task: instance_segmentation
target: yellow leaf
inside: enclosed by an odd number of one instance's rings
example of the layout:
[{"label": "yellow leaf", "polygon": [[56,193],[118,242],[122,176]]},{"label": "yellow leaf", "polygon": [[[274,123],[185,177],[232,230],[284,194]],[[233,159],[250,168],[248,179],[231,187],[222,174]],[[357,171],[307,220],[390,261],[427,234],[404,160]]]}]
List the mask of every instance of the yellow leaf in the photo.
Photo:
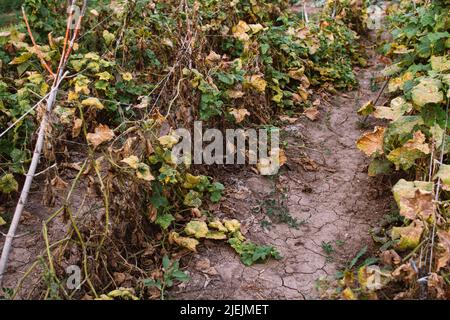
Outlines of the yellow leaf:
[{"label": "yellow leaf", "polygon": [[207,239],[219,240],[223,240],[227,239],[227,235],[225,233],[218,231],[211,231],[207,233],[205,237]]},{"label": "yellow leaf", "polygon": [[432,70],[439,72],[443,72],[449,70],[450,68],[450,61],[447,57],[443,56],[431,56],[430,60],[431,64]]},{"label": "yellow leaf", "polygon": [[180,246],[185,248],[191,251],[196,252],[196,247],[199,243],[199,241],[195,239],[187,237],[183,237],[178,234],[179,233],[173,232],[169,234],[169,241],[173,242]]},{"label": "yellow leaf", "polygon": [[255,34],[265,29],[264,28],[261,24],[257,23],[259,24],[249,24],[248,26],[251,30],[253,34]]},{"label": "yellow leaf", "polygon": [[73,91],[69,91],[68,96],[68,101],[74,101],[78,100],[79,96],[78,93],[77,93]]},{"label": "yellow leaf", "polygon": [[342,295],[343,299],[348,300],[357,300],[357,298],[356,296],[351,289],[347,287],[346,289],[342,291]]},{"label": "yellow leaf", "polygon": [[385,127],[375,127],[373,132],[369,132],[364,134],[358,139],[357,143],[357,147],[369,157],[376,153],[380,155],[383,154],[383,143],[384,133],[386,129]]},{"label": "yellow leaf", "polygon": [[175,135],[166,135],[158,138],[159,143],[163,146],[168,148],[172,148],[179,140],[179,137]]},{"label": "yellow leaf", "polygon": [[265,91],[267,84],[262,75],[252,75],[250,76],[246,76],[245,79],[246,80],[246,84],[254,89],[259,92],[265,92]]},{"label": "yellow leaf", "polygon": [[372,100],[370,100],[367,102],[358,109],[357,113],[362,116],[367,116],[374,112],[374,105]]},{"label": "yellow leaf", "polygon": [[242,21],[239,21],[237,25],[235,25],[232,29],[233,36],[238,39],[245,42],[249,40],[249,35],[246,33],[251,30],[249,26],[246,22],[241,20]]},{"label": "yellow leaf", "polygon": [[124,72],[126,73],[121,73],[121,75],[123,79],[123,80],[127,81],[131,81],[133,78],[132,74],[129,72]]},{"label": "yellow leaf", "polygon": [[95,148],[101,144],[101,143],[109,141],[115,136],[113,131],[106,125],[101,124],[95,128],[94,133],[88,133],[86,137],[88,142],[92,144]]},{"label": "yellow leaf", "polygon": [[208,224],[209,226],[210,227],[216,229],[221,232],[228,232],[228,229],[218,220],[214,220],[216,221],[213,221]]},{"label": "yellow leaf", "polygon": [[191,235],[198,239],[203,238],[207,235],[209,231],[207,225],[204,221],[192,220],[186,225],[184,230],[186,234]]},{"label": "yellow leaf", "polygon": [[229,220],[224,218],[223,223],[225,227],[229,232],[233,233],[240,230],[241,225],[239,221],[235,219]]},{"label": "yellow leaf", "polygon": [[388,84],[388,92],[394,92],[398,90],[403,90],[404,84],[408,81],[413,79],[414,77],[414,75],[410,72],[405,72],[404,74],[398,77],[394,78],[391,79]]},{"label": "yellow leaf", "polygon": [[23,53],[19,56],[15,57],[9,64],[15,65],[17,64],[21,64],[27,61],[31,58],[32,54],[31,52],[27,52]]},{"label": "yellow leaf", "polygon": [[374,117],[381,119],[386,119],[394,121],[398,119],[406,113],[411,111],[413,107],[411,103],[405,102],[407,101],[401,96],[391,100],[390,107],[379,106],[375,107]]},{"label": "yellow leaf", "polygon": [[392,229],[391,236],[393,240],[399,239],[397,246],[399,250],[413,249],[418,246],[424,229],[424,223],[418,220],[414,220],[409,226],[403,227],[393,227]]},{"label": "yellow leaf", "polygon": [[411,96],[414,104],[420,108],[429,103],[441,103],[443,100],[443,92],[440,91],[442,84],[439,80],[431,78],[423,78],[419,83],[419,84],[414,87],[411,92]]},{"label": "yellow leaf", "polygon": [[109,72],[105,71],[104,72],[98,73],[96,75],[100,80],[104,80],[107,81],[113,78],[113,77]]},{"label": "yellow leaf", "polygon": [[138,157],[134,155],[132,155],[120,161],[124,163],[125,163],[133,169],[137,169],[140,162]]}]

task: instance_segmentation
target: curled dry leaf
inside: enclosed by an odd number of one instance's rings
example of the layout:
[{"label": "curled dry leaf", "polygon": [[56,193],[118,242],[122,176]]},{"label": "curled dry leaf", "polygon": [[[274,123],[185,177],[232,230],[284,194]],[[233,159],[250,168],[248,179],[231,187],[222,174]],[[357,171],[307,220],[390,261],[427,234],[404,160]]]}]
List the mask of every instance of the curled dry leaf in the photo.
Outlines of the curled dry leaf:
[{"label": "curled dry leaf", "polygon": [[61,190],[66,188],[68,184],[67,182],[66,182],[61,178],[59,176],[55,176],[51,181],[51,185],[57,189]]},{"label": "curled dry leaf", "polygon": [[220,61],[221,61],[221,56],[215,52],[214,51],[210,51],[209,55],[205,58],[206,62],[210,63],[211,64],[216,63]]},{"label": "curled dry leaf", "polygon": [[74,138],[78,137],[81,131],[83,120],[79,118],[75,118],[74,121],[72,129],[72,137]]},{"label": "curled dry leaf", "polygon": [[427,285],[428,293],[431,298],[438,299],[446,299],[446,291],[447,293],[446,286],[447,286],[445,282],[443,277],[435,273],[431,273],[428,278]]},{"label": "curled dry leaf", "polygon": [[439,244],[439,248],[440,252],[438,253],[436,266],[436,270],[438,271],[442,268],[444,268],[449,265],[450,257],[450,231],[440,230],[437,233],[438,237],[440,241]]},{"label": "curled dry leaf", "polygon": [[392,250],[387,250],[382,252],[380,255],[380,259],[383,264],[391,266],[400,264],[401,262],[401,258],[397,253],[396,251],[391,249]]},{"label": "curled dry leaf", "polygon": [[362,135],[357,141],[357,147],[369,157],[375,154],[379,154],[379,155],[383,154],[383,140],[386,127],[375,127],[373,132],[369,132]]},{"label": "curled dry leaf", "polygon": [[250,115],[250,113],[247,109],[243,108],[236,109],[232,108],[229,112],[234,118],[236,122],[237,123],[238,123],[242,122],[245,118],[245,117]]},{"label": "curled dry leaf", "polygon": [[420,151],[424,153],[425,154],[429,154],[430,150],[429,145],[425,143],[425,136],[420,130],[415,132],[414,131],[413,138],[407,141],[404,145],[405,148],[410,149],[415,149]]},{"label": "curled dry leaf", "polygon": [[287,122],[291,124],[295,123],[298,119],[299,118],[294,117],[290,117],[286,115],[283,115],[279,116],[279,118],[282,122],[283,121]]},{"label": "curled dry leaf", "polygon": [[240,98],[244,96],[244,92],[237,90],[227,90],[226,93],[227,96],[231,98],[236,99]]},{"label": "curled dry leaf", "polygon": [[407,263],[400,266],[392,272],[392,276],[397,280],[404,281],[408,283],[412,283],[415,279],[417,275],[417,274],[412,267],[410,263]]},{"label": "curled dry leaf", "polygon": [[240,20],[237,25],[235,25],[232,29],[233,36],[238,39],[245,42],[249,40],[249,35],[246,33],[251,30],[250,26],[244,21]]},{"label": "curled dry leaf", "polygon": [[88,133],[86,136],[87,141],[92,144],[95,148],[99,146],[101,144],[105,142],[109,141],[115,136],[113,131],[106,125],[101,124],[95,128],[94,133]]},{"label": "curled dry leaf", "polygon": [[364,266],[358,269],[358,281],[362,288],[371,291],[380,290],[388,284],[391,279],[391,275],[387,272],[383,272],[379,267],[375,266]]}]

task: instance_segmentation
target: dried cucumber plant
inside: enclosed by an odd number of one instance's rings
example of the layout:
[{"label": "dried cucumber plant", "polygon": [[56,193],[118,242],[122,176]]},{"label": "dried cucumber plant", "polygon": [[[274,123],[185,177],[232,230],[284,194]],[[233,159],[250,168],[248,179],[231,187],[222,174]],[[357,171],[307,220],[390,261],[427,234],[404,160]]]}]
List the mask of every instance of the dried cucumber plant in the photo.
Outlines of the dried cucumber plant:
[{"label": "dried cucumber plant", "polygon": [[[24,21],[0,31],[0,125],[0,196],[2,201],[0,224],[10,225],[11,204],[17,201],[17,191],[24,186],[23,175],[31,167],[32,147],[44,140],[39,177],[45,185],[45,202],[56,209],[41,226],[44,250],[10,295],[14,297],[109,299],[163,298],[174,282],[187,280],[177,260],[195,250],[206,239],[228,242],[246,266],[272,258],[281,259],[275,248],[246,240],[237,220],[216,218],[214,208],[226,190],[220,182],[200,173],[203,169],[186,162],[177,166],[170,157],[172,147],[179,141],[173,129],[192,127],[194,120],[200,120],[217,129],[269,126],[274,115],[296,111],[315,111],[311,96],[314,91],[334,92],[357,86],[353,66],[367,63],[359,47],[359,33],[364,33],[367,1],[329,1],[315,22],[291,11],[289,1],[142,0],[114,1],[89,1],[76,31],[67,26],[74,21],[71,9],[67,20],[67,3],[54,0],[25,0]],[[69,265],[80,265],[83,276],[82,289],[71,292],[64,287],[65,269]],[[432,213],[429,240],[423,250],[434,248],[434,234],[449,233]],[[33,270],[39,270],[40,278],[33,291],[22,294],[22,287]],[[418,133],[411,137],[393,137],[392,144],[403,142],[415,148],[422,138]],[[443,195],[445,184],[445,171],[438,170],[439,185],[437,194]],[[51,101],[52,87],[58,91],[52,113],[42,105]],[[377,162],[387,166],[381,156],[389,150],[376,147]],[[44,134],[33,134],[47,118],[49,122]],[[435,58],[445,59],[445,48],[429,54]],[[426,228],[419,218],[405,228]],[[436,41],[448,40],[448,35],[436,29]],[[62,233],[52,232],[52,226],[62,222],[65,227]],[[445,138],[445,126],[432,129]],[[439,159],[438,153],[430,149],[431,159]],[[343,290],[349,297],[353,286],[349,285]],[[439,168],[445,168],[442,158],[431,175]],[[85,8],[81,0],[69,4]],[[400,44],[391,50],[390,55],[403,48]],[[396,228],[401,242],[404,229]],[[445,203],[436,203],[435,208],[444,208]],[[418,157],[410,161],[424,164]],[[401,125],[402,130],[410,131],[409,126]],[[428,61],[429,56],[421,56],[422,62]],[[431,128],[417,132],[428,134]],[[416,69],[422,75],[427,69]]]}]

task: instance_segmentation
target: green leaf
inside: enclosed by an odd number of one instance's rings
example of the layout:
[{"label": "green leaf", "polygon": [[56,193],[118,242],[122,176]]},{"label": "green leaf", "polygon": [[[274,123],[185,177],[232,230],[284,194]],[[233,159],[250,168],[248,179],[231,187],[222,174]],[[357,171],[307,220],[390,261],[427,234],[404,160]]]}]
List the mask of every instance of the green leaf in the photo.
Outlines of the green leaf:
[{"label": "green leaf", "polygon": [[167,271],[169,269],[170,265],[170,260],[168,256],[166,255],[164,255],[162,260],[162,264],[163,268]]},{"label": "green leaf", "polygon": [[165,231],[175,219],[172,214],[161,214],[163,215],[158,215],[156,220],[156,224],[160,225]]},{"label": "green leaf", "polygon": [[367,251],[367,246],[364,246],[351,261],[349,265],[349,269],[353,268],[357,262]]}]

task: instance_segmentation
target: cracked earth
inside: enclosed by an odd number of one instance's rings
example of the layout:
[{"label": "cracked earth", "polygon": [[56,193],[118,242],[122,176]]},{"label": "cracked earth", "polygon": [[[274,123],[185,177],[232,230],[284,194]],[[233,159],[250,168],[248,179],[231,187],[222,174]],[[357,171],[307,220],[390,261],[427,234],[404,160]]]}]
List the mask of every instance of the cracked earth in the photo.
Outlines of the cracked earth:
[{"label": "cracked earth", "polygon": [[[370,67],[356,71],[360,87],[354,91],[333,96],[327,101],[322,95],[319,108],[320,118],[314,122],[302,117],[284,128],[284,138],[288,143],[286,150],[288,162],[275,180],[249,173],[228,177],[226,182],[228,191],[226,200],[216,211],[219,217],[238,218],[241,222],[244,235],[253,242],[275,246],[284,258],[279,261],[274,260],[248,267],[244,266],[232,249],[225,245],[209,242],[188,262],[191,281],[179,287],[174,297],[185,299],[321,299],[317,285],[319,278],[332,278],[343,265],[352,259],[363,246],[367,245],[370,250],[374,247],[369,231],[390,208],[391,200],[387,185],[382,178],[372,178],[367,175],[368,160],[356,149],[355,142],[362,133],[372,128],[361,129],[359,124],[361,120],[355,111],[366,101],[376,98],[377,93],[370,90],[371,79],[379,66],[373,61]],[[284,198],[290,215],[301,223],[297,229],[273,220],[267,229],[261,225],[261,221],[270,220],[258,209],[265,200]],[[329,251],[322,247],[327,244],[333,248]],[[371,61],[377,60],[371,56]]]}]

